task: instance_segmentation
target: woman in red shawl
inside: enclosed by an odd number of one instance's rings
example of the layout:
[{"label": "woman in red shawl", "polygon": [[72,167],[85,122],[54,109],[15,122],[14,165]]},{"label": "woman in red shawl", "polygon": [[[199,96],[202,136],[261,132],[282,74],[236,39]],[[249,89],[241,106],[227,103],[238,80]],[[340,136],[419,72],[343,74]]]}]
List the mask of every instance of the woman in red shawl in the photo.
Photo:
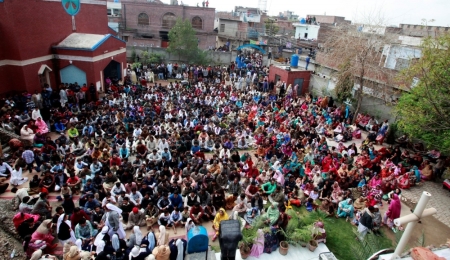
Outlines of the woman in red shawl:
[{"label": "woman in red shawl", "polygon": [[41,215],[37,215],[25,213],[19,212],[13,218],[13,223],[16,229],[17,230],[21,223],[26,220],[30,218],[33,218],[35,223],[36,222],[39,220],[40,216]]},{"label": "woman in red shawl", "polygon": [[398,218],[400,217],[401,209],[401,203],[399,198],[397,194],[393,193],[392,195],[391,193],[391,201],[389,205],[389,207],[385,214],[383,221],[383,223],[389,226],[389,228],[392,228],[394,232],[398,232],[397,231],[394,226],[393,220]]},{"label": "woman in red shawl", "polygon": [[330,169],[333,161],[331,157],[331,154],[329,154],[323,159],[322,164],[322,172],[328,172]]}]

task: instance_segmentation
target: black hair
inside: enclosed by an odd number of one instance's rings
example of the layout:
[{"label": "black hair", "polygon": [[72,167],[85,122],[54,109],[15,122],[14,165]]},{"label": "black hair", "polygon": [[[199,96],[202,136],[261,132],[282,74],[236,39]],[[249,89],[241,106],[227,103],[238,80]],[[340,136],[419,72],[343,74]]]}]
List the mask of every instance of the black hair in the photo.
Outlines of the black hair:
[{"label": "black hair", "polygon": [[24,198],[23,196],[22,202],[25,203],[29,203],[27,202],[31,199],[30,198],[29,196],[25,196]]}]

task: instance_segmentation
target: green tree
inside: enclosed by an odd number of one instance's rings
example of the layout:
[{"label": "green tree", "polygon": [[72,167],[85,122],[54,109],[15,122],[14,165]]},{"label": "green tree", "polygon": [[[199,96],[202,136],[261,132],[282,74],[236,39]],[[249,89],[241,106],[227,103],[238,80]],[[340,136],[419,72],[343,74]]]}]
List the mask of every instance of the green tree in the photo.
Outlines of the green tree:
[{"label": "green tree", "polygon": [[[355,83],[354,99],[355,107],[353,121],[355,121],[357,115],[360,111],[364,98],[369,95],[376,96],[387,102],[391,102],[389,93],[392,92],[392,87],[388,86],[390,83],[391,72],[380,65],[383,47],[390,44],[393,40],[390,35],[383,35],[378,33],[383,24],[380,22],[376,23],[375,22],[365,24],[364,28],[353,25],[343,24],[332,28],[329,33],[323,48],[319,52],[316,57],[316,62],[339,71],[346,69],[340,74],[349,80]],[[349,81],[341,81],[346,85]]]},{"label": "green tree", "polygon": [[137,53],[136,52],[135,47],[132,47],[131,54],[131,60],[132,62],[136,62],[137,57]]},{"label": "green tree", "polygon": [[435,38],[428,38],[423,41],[422,46],[422,57],[408,68],[401,72],[399,78],[402,85],[412,88],[410,92],[401,96],[396,107],[396,111],[399,118],[398,125],[401,130],[413,137],[424,141],[428,146],[435,147],[446,153],[450,153],[450,48],[450,35],[446,34]]},{"label": "green tree", "polygon": [[337,96],[338,101],[343,102],[347,100],[348,99],[352,99],[352,91],[354,84],[351,71],[350,70],[350,66],[351,66],[349,61],[346,62],[339,65],[339,69],[336,74],[337,82],[335,87],[335,91]]},{"label": "green tree", "polygon": [[275,22],[273,19],[270,18],[265,21],[265,26],[266,34],[270,37],[271,37],[275,36],[278,32],[280,28],[279,27]]},{"label": "green tree", "polygon": [[157,64],[162,62],[162,56],[156,53],[150,53],[147,51],[143,51],[141,54],[142,57],[141,60],[144,65],[149,65],[147,64],[155,63]]},{"label": "green tree", "polygon": [[188,20],[183,20],[178,18],[175,25],[169,32],[169,45],[167,49],[169,53],[177,55],[179,59],[183,58],[190,62],[195,61],[196,57],[200,52],[198,45],[198,40],[196,36],[196,33],[192,26],[191,22]]}]

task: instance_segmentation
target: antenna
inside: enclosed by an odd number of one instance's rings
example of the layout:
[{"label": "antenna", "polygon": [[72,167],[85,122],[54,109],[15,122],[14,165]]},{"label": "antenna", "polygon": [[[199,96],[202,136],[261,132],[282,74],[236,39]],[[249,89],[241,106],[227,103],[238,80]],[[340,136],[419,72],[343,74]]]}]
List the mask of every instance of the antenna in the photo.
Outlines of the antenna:
[{"label": "antenna", "polygon": [[261,11],[267,11],[267,0],[259,0],[258,3],[258,7],[260,10]]}]

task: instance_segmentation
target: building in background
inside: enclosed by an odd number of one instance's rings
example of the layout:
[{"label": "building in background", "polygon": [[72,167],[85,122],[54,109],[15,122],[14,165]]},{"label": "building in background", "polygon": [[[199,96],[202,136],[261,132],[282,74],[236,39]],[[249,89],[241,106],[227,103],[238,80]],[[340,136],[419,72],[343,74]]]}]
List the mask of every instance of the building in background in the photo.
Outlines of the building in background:
[{"label": "building in background", "polygon": [[424,25],[404,24],[400,24],[399,27],[401,30],[401,34],[403,35],[417,37],[435,37],[442,34],[450,32],[449,31],[449,27],[439,26]]},{"label": "building in background", "polygon": [[293,25],[295,28],[295,39],[305,40],[310,41],[317,41],[319,35],[320,25],[316,24],[308,24],[304,22],[300,22],[298,23],[294,23]]},{"label": "building in background", "polygon": [[127,46],[156,47],[161,47],[166,48],[169,43],[168,34],[170,30],[175,24],[177,18],[188,19],[192,24],[199,42],[199,48],[204,50],[215,47],[217,34],[214,30],[215,9],[206,7],[197,7],[182,5],[177,5],[177,1],[172,1],[171,5],[165,4],[158,0],[121,0],[121,6],[122,12],[119,27],[119,34],[122,39],[127,42]]},{"label": "building in background", "polygon": [[[47,84],[56,90],[60,83],[94,84],[101,91],[107,77],[120,79],[126,66],[126,52],[125,43],[114,36],[115,32],[108,27],[108,16],[99,14],[107,13],[106,1],[83,1],[78,5],[64,5],[59,1],[48,0],[32,1],[23,1],[5,0],[0,2],[0,73],[1,83],[0,94],[4,95],[10,92],[27,91],[31,93],[42,90],[42,85]],[[35,14],[38,9],[40,14]]]},{"label": "building in background", "polygon": [[217,41],[216,48],[229,44],[229,49],[234,49],[241,45],[255,42],[259,43],[264,39],[260,38],[265,35],[265,21],[267,17],[266,13],[257,8],[236,6],[233,12],[217,12],[214,22],[214,27],[217,32]]},{"label": "building in background", "polygon": [[121,21],[122,11],[122,6],[120,2],[118,2],[110,0],[111,1],[107,1],[107,7],[108,25],[109,27],[118,33],[119,33],[119,25]]},{"label": "building in background", "polygon": [[285,12],[280,12],[278,16],[278,19],[283,20],[298,20],[299,16],[294,14],[294,12],[292,11],[283,11]]}]

